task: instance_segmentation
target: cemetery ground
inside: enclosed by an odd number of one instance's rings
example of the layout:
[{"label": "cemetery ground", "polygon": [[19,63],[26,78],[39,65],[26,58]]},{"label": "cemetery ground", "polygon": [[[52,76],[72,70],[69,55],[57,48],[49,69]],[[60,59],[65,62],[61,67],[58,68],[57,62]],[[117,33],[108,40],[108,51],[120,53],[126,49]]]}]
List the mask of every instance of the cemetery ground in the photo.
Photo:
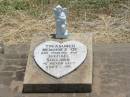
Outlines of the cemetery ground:
[{"label": "cemetery ground", "polygon": [[[82,20],[82,18],[72,17],[72,18],[70,17],[68,21],[69,23],[68,28],[70,33],[83,33],[88,32],[93,33],[94,37],[94,42],[97,43],[125,43],[130,42],[130,20],[129,13],[124,13],[126,14],[122,16],[124,17],[114,17],[104,14],[91,14],[97,18],[91,19],[90,17],[87,21],[87,17],[86,20]],[[52,15],[47,14],[43,19],[39,19],[29,16],[29,15],[18,12],[16,12],[16,14],[12,16],[5,15],[1,15],[0,18],[0,40],[4,42],[6,44],[10,44],[23,43],[30,42],[31,39],[34,34],[36,35],[39,34],[43,34],[47,35],[55,32],[55,23],[54,16]]]},{"label": "cemetery ground", "polygon": [[[92,93],[86,94],[88,93],[83,94],[83,93],[74,94],[68,93],[58,93],[60,94],[55,93],[54,92],[53,97],[130,97],[130,81],[129,83],[130,77],[130,64],[129,66],[130,60],[130,43],[126,43],[125,45],[124,43],[122,44],[97,44],[98,45],[94,44],[93,46],[94,56],[93,66],[94,64],[93,73],[93,78]],[[29,47],[29,44],[19,44],[15,45],[5,46],[5,52],[3,55],[1,52],[0,57],[0,97],[52,97],[52,94],[50,93],[43,93],[37,94],[33,93],[25,94],[27,93],[22,93],[23,81],[25,70],[27,63],[27,59]]]},{"label": "cemetery ground", "polygon": [[[69,24],[68,26],[69,32],[74,33],[83,33],[88,32],[93,33],[94,37],[93,42],[94,56],[93,89],[92,93],[88,94],[53,94],[56,97],[114,97],[130,97],[130,76],[129,78],[130,72],[130,42],[130,13],[129,0],[124,0],[128,3],[120,3],[117,9],[112,7],[111,10],[103,10],[101,13],[100,10],[93,12],[88,8],[86,12],[79,10],[78,14],[71,10],[69,14],[69,18],[68,20]],[[23,94],[21,93],[23,81],[24,74],[29,50],[30,42],[33,36],[43,35],[48,35],[55,32],[55,22],[52,10],[54,6],[50,5],[47,9],[40,10],[40,13],[34,13],[28,14],[28,12],[23,9],[16,6],[17,10],[12,10],[12,6],[10,10],[6,10],[0,14],[0,42],[1,40],[0,47],[0,97],[52,97],[51,94]],[[1,50],[1,47],[4,48],[4,54]],[[4,44],[4,46],[1,45],[2,41]],[[118,1],[114,0],[112,1]],[[28,11],[31,12],[33,11]]]},{"label": "cemetery ground", "polygon": [[68,8],[69,12],[69,16],[68,21],[69,22],[68,26],[69,32],[74,33],[82,33],[89,32],[94,34],[94,42],[97,43],[123,43],[130,42],[130,9],[129,4],[130,6],[130,0],[93,0],[95,1],[87,0],[82,0],[78,1],[76,0],[72,2],[64,0],[56,0],[55,2],[50,0],[27,0],[25,3],[25,0],[1,0],[0,3],[0,40],[5,42],[3,43],[8,44],[14,44],[19,43],[30,42],[31,39],[34,34],[41,34],[43,33],[47,35],[55,32],[55,22],[53,13],[52,9],[54,8],[56,4],[61,3],[59,4],[63,5]]}]

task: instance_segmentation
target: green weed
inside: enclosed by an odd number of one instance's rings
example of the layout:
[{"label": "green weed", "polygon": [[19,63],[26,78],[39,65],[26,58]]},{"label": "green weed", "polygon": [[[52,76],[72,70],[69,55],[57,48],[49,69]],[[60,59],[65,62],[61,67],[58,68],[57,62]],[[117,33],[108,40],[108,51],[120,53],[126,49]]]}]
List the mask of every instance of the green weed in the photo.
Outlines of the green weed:
[{"label": "green weed", "polygon": [[20,10],[24,11],[34,16],[39,16],[42,12],[44,15],[44,12],[48,11],[49,6],[51,6],[51,7],[55,5],[59,4],[65,7],[69,8],[69,10],[73,12],[73,11],[79,15],[83,12],[89,13],[87,12],[96,13],[100,12],[100,13],[109,11],[111,12],[116,9],[116,10],[119,9],[121,3],[123,3],[127,4],[129,0],[3,0],[1,1],[0,2],[0,13],[2,13],[2,14],[15,11]]}]

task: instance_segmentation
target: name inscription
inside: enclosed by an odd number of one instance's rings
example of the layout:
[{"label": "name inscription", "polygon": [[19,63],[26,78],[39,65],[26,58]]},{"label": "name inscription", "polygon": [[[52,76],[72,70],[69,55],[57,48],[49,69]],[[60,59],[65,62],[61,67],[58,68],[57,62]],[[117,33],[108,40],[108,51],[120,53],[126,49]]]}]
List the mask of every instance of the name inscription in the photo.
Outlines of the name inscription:
[{"label": "name inscription", "polygon": [[51,45],[45,45],[45,48],[43,48],[41,54],[45,54],[47,57],[47,59],[45,63],[42,64],[45,65],[46,65],[46,69],[54,69],[63,67],[66,68],[70,68],[71,66],[71,64],[75,64],[75,62],[70,60],[69,54],[73,55],[73,56],[77,55],[77,49],[75,44],[66,45],[68,44],[62,45],[58,44],[54,45],[50,44]]}]

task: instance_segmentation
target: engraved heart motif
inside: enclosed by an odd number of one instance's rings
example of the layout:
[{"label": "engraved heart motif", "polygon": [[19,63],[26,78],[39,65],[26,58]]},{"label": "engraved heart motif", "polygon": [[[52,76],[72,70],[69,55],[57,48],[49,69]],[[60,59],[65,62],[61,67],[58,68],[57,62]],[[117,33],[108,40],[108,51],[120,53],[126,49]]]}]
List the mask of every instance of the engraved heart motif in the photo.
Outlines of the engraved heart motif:
[{"label": "engraved heart motif", "polygon": [[56,78],[60,78],[68,74],[76,69],[82,64],[85,59],[87,55],[87,47],[83,44],[81,42],[75,41],[69,41],[61,43],[54,41],[47,41],[43,43],[42,43],[35,48],[34,53],[34,57],[35,61],[39,67],[47,73]]}]

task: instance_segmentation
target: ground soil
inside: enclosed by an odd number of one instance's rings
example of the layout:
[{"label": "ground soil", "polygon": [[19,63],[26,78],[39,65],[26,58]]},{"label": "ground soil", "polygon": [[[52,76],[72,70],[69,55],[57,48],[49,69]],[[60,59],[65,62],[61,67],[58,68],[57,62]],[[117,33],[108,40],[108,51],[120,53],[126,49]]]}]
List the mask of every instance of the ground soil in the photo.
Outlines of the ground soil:
[{"label": "ground soil", "polygon": [[[68,22],[68,28],[70,33],[84,33],[86,32],[93,33],[94,37],[94,42],[97,43],[125,43],[130,42],[130,11],[127,7],[124,12],[125,13],[120,13],[120,16],[115,16],[103,14],[91,14],[91,16],[96,17],[91,19],[86,17],[84,19],[76,17],[69,17]],[[30,42],[33,35],[42,34],[49,35],[47,34],[54,33],[55,31],[55,22],[53,14],[47,14],[41,19],[36,18],[29,15],[23,12],[15,12],[15,14],[11,15],[0,15],[0,41],[2,41],[6,44],[15,44],[19,43]],[[71,13],[70,14],[71,16]]]}]

